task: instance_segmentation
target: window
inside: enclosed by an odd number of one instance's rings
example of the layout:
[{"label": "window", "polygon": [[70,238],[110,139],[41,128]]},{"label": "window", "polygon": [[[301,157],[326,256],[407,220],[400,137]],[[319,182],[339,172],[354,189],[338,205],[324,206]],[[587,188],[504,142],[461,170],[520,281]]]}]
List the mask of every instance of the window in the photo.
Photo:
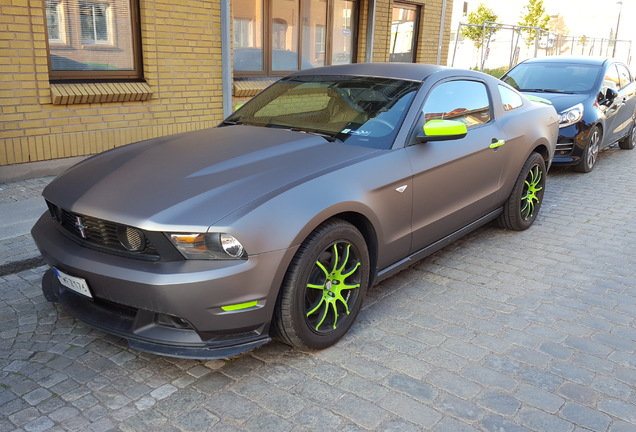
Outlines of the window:
[{"label": "window", "polygon": [[236,77],[281,76],[293,71],[340,63],[351,63],[353,58],[352,48],[354,39],[357,2],[349,0],[235,0],[233,7],[234,33],[234,69]]},{"label": "window", "polygon": [[522,97],[516,92],[507,87],[500,85],[498,87],[501,97],[504,110],[507,111],[520,107],[523,103],[522,101]]},{"label": "window", "polygon": [[489,122],[491,118],[490,104],[487,90],[484,84],[476,81],[459,80],[445,82],[434,88],[430,93],[424,106],[423,111],[426,121],[434,119],[443,119],[461,121],[469,128]]},{"label": "window", "polygon": [[59,80],[83,80],[138,79],[142,77],[139,27],[138,22],[138,0],[46,0],[45,5],[50,64],[50,79],[54,81]]},{"label": "window", "polygon": [[616,66],[613,64],[608,67],[608,68],[603,78],[602,87],[602,94],[606,94],[607,89],[611,88],[612,89],[618,91],[620,87],[620,80]]},{"label": "window", "polygon": [[260,127],[293,129],[317,134],[342,141],[347,144],[386,149],[390,148],[415,95],[421,84],[419,81],[405,81],[394,79],[375,77],[326,76],[322,77],[308,76],[283,78],[259,94],[228,118],[225,123],[234,124],[243,124]]},{"label": "window", "polygon": [[392,12],[392,20],[390,46],[389,62],[415,62],[415,55],[417,35],[419,8],[418,6],[402,4],[404,5],[394,6]]},{"label": "window", "polygon": [[624,88],[626,86],[632,81],[629,70],[623,65],[621,64],[616,64],[616,68],[617,67],[620,80],[620,88]]}]

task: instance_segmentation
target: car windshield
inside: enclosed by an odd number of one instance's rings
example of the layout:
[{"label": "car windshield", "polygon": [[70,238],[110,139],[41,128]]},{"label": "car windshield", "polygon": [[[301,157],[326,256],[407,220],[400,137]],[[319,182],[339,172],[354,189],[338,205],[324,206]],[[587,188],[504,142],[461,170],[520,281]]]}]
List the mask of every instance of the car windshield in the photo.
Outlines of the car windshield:
[{"label": "car windshield", "polygon": [[374,77],[331,76],[300,76],[284,78],[262,92],[225,120],[224,125],[240,124],[263,127],[280,128],[320,135],[331,140],[339,140],[349,144],[389,149],[415,94],[422,82]]},{"label": "car windshield", "polygon": [[565,63],[521,63],[505,75],[503,81],[520,91],[558,93],[587,93],[595,91],[595,84],[601,71],[600,65]]}]

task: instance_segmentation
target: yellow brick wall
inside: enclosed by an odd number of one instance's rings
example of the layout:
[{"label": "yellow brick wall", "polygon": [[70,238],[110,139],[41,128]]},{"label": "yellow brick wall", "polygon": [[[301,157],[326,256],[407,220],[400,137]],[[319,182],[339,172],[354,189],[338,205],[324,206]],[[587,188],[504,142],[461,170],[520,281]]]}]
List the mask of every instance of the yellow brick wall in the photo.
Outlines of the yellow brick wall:
[{"label": "yellow brick wall", "polygon": [[[142,94],[137,101],[125,102],[129,97],[112,98],[119,102],[98,102],[63,105],[68,99],[64,92],[69,89],[50,85],[48,74],[44,0],[3,0],[0,4],[0,166],[53,159],[88,155],[140,140],[214,126],[222,119],[222,91],[220,5],[219,0],[140,0],[144,76],[153,94]],[[442,0],[414,0],[409,2],[422,5],[419,33],[417,60],[421,63],[436,63]],[[374,61],[388,61],[391,15],[394,0],[377,0],[374,41]],[[368,0],[361,0],[359,6],[357,61],[365,61]],[[442,62],[447,58],[452,6],[452,0],[448,0]],[[91,96],[80,96],[80,100],[97,100]],[[245,102],[246,98],[235,98],[235,104]]]},{"label": "yellow brick wall", "polygon": [[150,100],[133,102],[90,103],[66,105],[53,105],[48,74],[43,0],[3,0],[0,4],[0,166],[20,163],[91,154],[139,140],[213,126],[222,119],[220,3],[212,0],[141,0],[141,23],[144,76],[153,93]]}]

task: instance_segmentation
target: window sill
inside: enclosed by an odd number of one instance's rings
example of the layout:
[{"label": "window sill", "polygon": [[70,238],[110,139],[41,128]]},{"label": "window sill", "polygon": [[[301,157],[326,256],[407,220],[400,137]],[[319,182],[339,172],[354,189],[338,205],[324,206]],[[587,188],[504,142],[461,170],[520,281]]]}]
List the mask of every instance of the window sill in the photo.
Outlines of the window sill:
[{"label": "window sill", "polygon": [[148,84],[139,82],[127,82],[121,83],[107,82],[97,83],[51,84],[51,91],[52,103],[58,105],[62,105],[92,103],[125,102],[149,100],[152,96],[152,90]]},{"label": "window sill", "polygon": [[279,80],[274,78],[270,79],[264,79],[236,79],[233,84],[233,97],[252,97],[260,92],[270,85]]}]

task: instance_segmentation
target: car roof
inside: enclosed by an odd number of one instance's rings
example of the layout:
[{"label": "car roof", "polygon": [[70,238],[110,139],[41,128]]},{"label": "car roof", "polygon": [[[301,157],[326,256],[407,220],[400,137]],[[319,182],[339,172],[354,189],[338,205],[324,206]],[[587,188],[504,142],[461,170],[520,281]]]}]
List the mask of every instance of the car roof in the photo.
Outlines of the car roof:
[{"label": "car roof", "polygon": [[304,70],[290,74],[289,76],[324,75],[347,75],[377,77],[422,81],[436,72],[447,71],[452,76],[454,71],[462,75],[482,75],[474,71],[460,69],[437,65],[410,63],[355,63],[351,64],[330,66]]},{"label": "car roof", "polygon": [[575,64],[598,65],[602,65],[608,62],[613,62],[615,61],[609,58],[599,57],[571,56],[552,56],[550,57],[534,58],[526,60],[522,63],[560,63]]}]

